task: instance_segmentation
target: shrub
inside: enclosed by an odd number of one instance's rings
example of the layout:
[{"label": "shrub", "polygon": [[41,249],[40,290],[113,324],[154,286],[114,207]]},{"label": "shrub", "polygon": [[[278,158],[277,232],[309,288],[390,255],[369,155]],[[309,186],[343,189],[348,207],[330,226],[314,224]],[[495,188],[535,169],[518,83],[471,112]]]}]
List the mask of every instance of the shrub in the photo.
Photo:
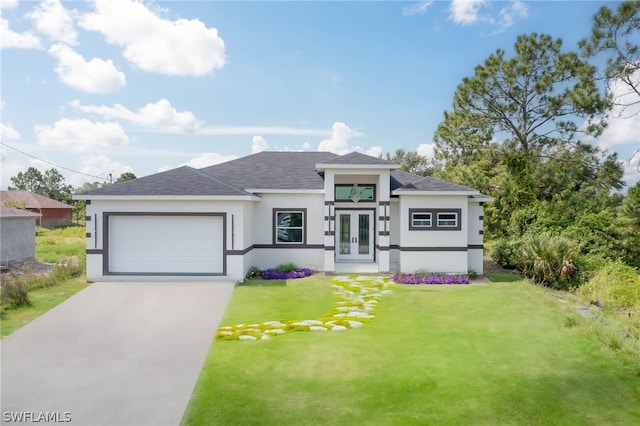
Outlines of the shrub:
[{"label": "shrub", "polygon": [[0,290],[0,304],[5,306],[16,307],[24,305],[30,305],[30,301],[28,295],[28,281],[24,280],[22,276],[16,275],[12,275],[3,279],[2,286]]},{"label": "shrub", "polygon": [[512,269],[517,268],[521,268],[522,264],[521,245],[520,241],[513,239],[500,239],[495,242],[491,250],[491,256],[494,261],[502,267]]},{"label": "shrub", "polygon": [[640,273],[636,269],[618,261],[610,263],[598,270],[591,280],[579,290],[579,293],[588,300],[598,301],[602,303],[606,309],[619,310],[640,309]]},{"label": "shrub", "polygon": [[279,265],[277,268],[279,271],[285,273],[297,271],[299,270],[298,266],[296,265],[292,262],[287,262],[289,263],[284,263]]},{"label": "shrub", "polygon": [[248,271],[245,277],[245,279],[251,279],[251,280],[260,278],[260,270],[258,267],[252,266]]},{"label": "shrub", "polygon": [[457,275],[435,274],[430,274],[424,275],[416,273],[414,274],[404,273],[397,273],[392,278],[393,282],[401,284],[469,284],[469,278],[464,276]]},{"label": "shrub", "polygon": [[568,289],[576,284],[577,271],[574,260],[580,257],[577,245],[574,241],[562,236],[556,236],[546,233],[541,233],[525,237],[522,242],[522,264],[521,269],[526,277],[532,279],[535,283],[562,290]]}]

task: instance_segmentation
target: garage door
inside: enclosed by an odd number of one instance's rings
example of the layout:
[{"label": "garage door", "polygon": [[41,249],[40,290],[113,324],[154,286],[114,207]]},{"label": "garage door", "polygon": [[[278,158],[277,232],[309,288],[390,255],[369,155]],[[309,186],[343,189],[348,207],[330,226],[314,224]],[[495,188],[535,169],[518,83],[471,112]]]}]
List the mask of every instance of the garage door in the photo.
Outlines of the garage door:
[{"label": "garage door", "polygon": [[224,273],[223,260],[223,218],[219,216],[192,216],[188,215],[172,216],[141,216],[109,215],[109,273],[122,274],[146,274],[151,275],[174,274],[220,274]]}]

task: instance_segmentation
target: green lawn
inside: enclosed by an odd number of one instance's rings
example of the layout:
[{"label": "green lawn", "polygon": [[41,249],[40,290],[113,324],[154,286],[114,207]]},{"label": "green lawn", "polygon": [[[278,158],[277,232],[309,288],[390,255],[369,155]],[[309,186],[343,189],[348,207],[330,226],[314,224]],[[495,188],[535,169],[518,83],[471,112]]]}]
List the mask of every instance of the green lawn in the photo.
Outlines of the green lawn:
[{"label": "green lawn", "polygon": [[[183,419],[185,425],[296,425],[301,424],[326,425],[487,424],[625,425],[640,423],[640,378],[613,352],[572,328],[565,327],[567,314],[555,299],[523,281],[462,286],[395,286],[391,294],[383,296],[375,319],[358,329],[326,333],[296,332],[264,341],[243,342],[229,341],[216,342],[211,349]],[[221,325],[284,319],[314,319],[325,315],[333,305],[329,278],[313,278],[288,281],[286,287],[236,287]]]},{"label": "green lawn", "polygon": [[86,248],[86,243],[85,228],[84,224],[64,226],[50,229],[38,227],[36,234],[36,249],[35,258],[39,261],[49,263],[54,263],[62,261],[65,257],[74,256],[81,256],[84,252]]},{"label": "green lawn", "polygon": [[29,296],[32,303],[30,306],[22,306],[6,311],[1,319],[0,336],[3,338],[54,307],[86,287],[87,283],[85,277],[78,277],[54,286],[30,291]]}]

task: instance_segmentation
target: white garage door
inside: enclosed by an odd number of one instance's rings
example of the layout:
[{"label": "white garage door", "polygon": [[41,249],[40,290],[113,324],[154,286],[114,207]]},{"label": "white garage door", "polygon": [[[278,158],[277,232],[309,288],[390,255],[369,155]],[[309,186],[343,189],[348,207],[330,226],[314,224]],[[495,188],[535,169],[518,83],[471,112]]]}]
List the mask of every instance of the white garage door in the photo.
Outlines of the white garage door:
[{"label": "white garage door", "polygon": [[138,216],[110,215],[109,220],[109,273],[138,274],[223,274],[223,221],[221,216]]}]

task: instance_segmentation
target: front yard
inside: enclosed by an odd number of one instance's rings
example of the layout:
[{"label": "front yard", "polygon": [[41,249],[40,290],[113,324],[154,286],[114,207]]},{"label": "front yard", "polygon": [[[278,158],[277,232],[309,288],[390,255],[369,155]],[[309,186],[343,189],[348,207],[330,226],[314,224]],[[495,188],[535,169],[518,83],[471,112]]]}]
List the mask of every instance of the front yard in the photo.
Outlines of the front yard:
[{"label": "front yard", "polygon": [[[624,362],[619,355],[568,326],[567,318],[576,315],[542,290],[521,281],[461,286],[394,286],[391,293],[382,297],[374,320],[357,329],[335,332],[295,332],[264,341],[219,341],[212,346],[182,422],[187,425],[214,424],[346,424],[492,424],[637,424],[640,420],[640,380],[637,367]],[[288,281],[286,286],[254,287],[237,286],[221,325],[277,320],[313,319],[325,316],[334,306],[329,277],[312,277]]]}]

